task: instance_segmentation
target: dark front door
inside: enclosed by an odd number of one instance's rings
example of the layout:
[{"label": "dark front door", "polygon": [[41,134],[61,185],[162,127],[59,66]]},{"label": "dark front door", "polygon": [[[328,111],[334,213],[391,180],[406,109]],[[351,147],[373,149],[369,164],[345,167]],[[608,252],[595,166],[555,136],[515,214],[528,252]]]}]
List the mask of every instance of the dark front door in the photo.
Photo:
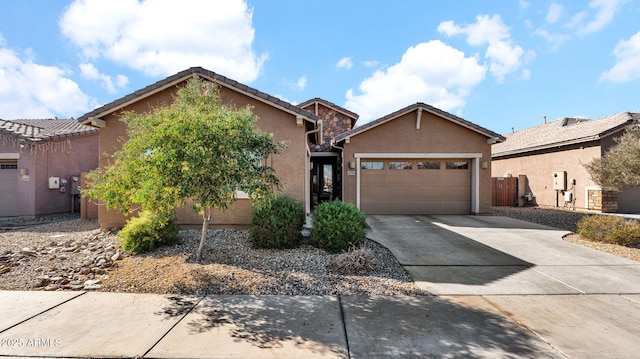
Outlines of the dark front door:
[{"label": "dark front door", "polygon": [[311,179],[311,202],[313,206],[325,201],[330,201],[339,197],[339,187],[337,175],[337,165],[335,157],[330,157],[328,158],[317,158],[312,160]]}]

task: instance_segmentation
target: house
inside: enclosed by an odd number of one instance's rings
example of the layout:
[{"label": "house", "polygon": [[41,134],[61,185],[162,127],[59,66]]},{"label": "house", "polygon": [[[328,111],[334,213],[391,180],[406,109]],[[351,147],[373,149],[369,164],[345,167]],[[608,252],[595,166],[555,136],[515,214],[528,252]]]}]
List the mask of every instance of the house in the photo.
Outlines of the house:
[{"label": "house", "polygon": [[[325,100],[315,98],[296,106],[203,68],[195,67],[176,74],[90,112],[77,119],[84,124],[100,128],[100,166],[108,165],[111,155],[122,145],[119,141],[126,133],[126,125],[118,120],[124,110],[141,113],[171,103],[178,88],[194,77],[218,83],[223,102],[240,107],[250,105],[258,119],[256,124],[259,131],[272,133],[275,141],[286,143],[287,147],[282,153],[271,156],[269,162],[284,185],[281,193],[303,203],[308,214],[317,203],[328,200],[341,199],[357,205],[367,213],[402,213],[407,214],[430,213],[488,213],[491,207],[490,186],[490,145],[503,139],[500,135],[428,105],[419,103],[362,126],[354,127],[359,115]],[[226,213],[215,212],[211,221],[214,227],[246,226],[251,220],[251,204],[249,198],[239,198]],[[118,212],[99,206],[98,217],[102,227],[122,226],[126,219]],[[188,208],[177,208],[177,223],[183,226],[201,225],[203,219]],[[369,167],[382,163],[377,178]],[[399,163],[404,167],[403,171],[393,170]]]},{"label": "house", "polygon": [[343,201],[356,204],[365,214],[485,214],[491,212],[491,144],[505,140],[502,136],[487,129],[424,103],[416,103],[373,121],[338,135],[334,138],[335,148],[342,148],[343,174]]},{"label": "house", "polygon": [[[623,133],[624,129],[640,120],[640,113],[624,112],[593,120],[578,118],[565,118],[543,124],[505,135],[506,141],[492,146],[493,177],[519,176],[522,180],[518,181],[521,192],[526,195],[526,200],[531,204],[536,205],[591,210],[606,212],[640,212],[640,189],[626,189],[620,193],[597,186],[591,179],[584,165],[594,159],[602,157],[611,146],[615,145],[615,139]],[[522,196],[520,205],[524,204]]]},{"label": "house", "polygon": [[0,120],[0,199],[0,216],[16,216],[31,217],[66,212],[79,211],[79,180],[82,173],[96,168],[98,164],[98,130],[89,126],[85,126],[72,119],[34,119],[30,120]]},{"label": "house", "polygon": [[[304,204],[307,211],[310,211],[309,175],[310,171],[310,146],[322,143],[322,123],[317,116],[299,107],[213,72],[199,67],[194,67],[166,78],[124,97],[107,104],[84,115],[78,119],[81,123],[100,128],[100,166],[106,166],[114,152],[121,147],[121,138],[126,135],[126,124],[118,120],[123,112],[130,111],[141,113],[172,103],[178,89],[192,78],[199,78],[218,84],[222,102],[238,107],[251,106],[257,118],[256,128],[263,133],[272,133],[275,141],[285,143],[286,147],[280,154],[270,156],[269,165],[274,168],[283,185],[281,195],[286,195]],[[214,212],[211,222],[212,227],[220,226],[229,227],[246,225],[250,222],[252,209],[250,199],[240,195],[235,204],[224,213]],[[106,209],[103,205],[98,207],[98,219],[102,227],[113,227],[122,226],[126,220],[119,211]],[[176,209],[177,223],[183,226],[202,225],[202,217],[191,210],[190,206]]]}]

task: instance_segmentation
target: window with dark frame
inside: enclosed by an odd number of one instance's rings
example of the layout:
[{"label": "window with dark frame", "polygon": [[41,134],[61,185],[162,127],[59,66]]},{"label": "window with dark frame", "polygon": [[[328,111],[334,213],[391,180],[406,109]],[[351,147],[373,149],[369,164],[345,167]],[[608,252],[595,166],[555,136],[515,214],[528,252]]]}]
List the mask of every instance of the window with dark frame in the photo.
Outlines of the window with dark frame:
[{"label": "window with dark frame", "polygon": [[389,169],[392,170],[411,170],[412,168],[412,162],[408,161],[393,161],[389,162]]},{"label": "window with dark frame", "polygon": [[17,169],[17,163],[12,164],[8,164],[4,163],[5,164],[0,164],[0,169]]},{"label": "window with dark frame", "polygon": [[361,164],[361,169],[366,170],[382,170],[384,167],[384,162],[380,161],[362,161]]},{"label": "window with dark frame", "polygon": [[469,169],[469,162],[467,161],[456,161],[454,162],[446,162],[446,169],[461,169],[461,170],[465,169]]},{"label": "window with dark frame", "polygon": [[418,167],[418,169],[434,169],[439,170],[441,167],[441,162],[439,161],[418,161],[417,165]]}]

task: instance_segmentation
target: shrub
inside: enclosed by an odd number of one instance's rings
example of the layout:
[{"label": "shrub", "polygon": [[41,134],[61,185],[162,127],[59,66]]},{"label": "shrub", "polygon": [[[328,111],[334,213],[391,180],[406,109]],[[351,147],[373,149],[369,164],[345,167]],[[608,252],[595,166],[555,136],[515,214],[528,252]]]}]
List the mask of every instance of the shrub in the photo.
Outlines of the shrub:
[{"label": "shrub", "polygon": [[299,244],[301,237],[301,231],[305,221],[305,215],[303,205],[288,197],[280,197],[268,203],[258,206],[254,211],[250,225],[250,232],[252,243],[256,248],[292,248]]},{"label": "shrub", "polygon": [[329,202],[324,202],[320,204],[315,208],[312,219],[313,230],[312,231],[312,240],[314,244],[324,249],[330,253],[338,253],[346,251],[352,247],[358,247],[363,243],[365,236],[365,215],[352,204],[345,203],[337,200]]},{"label": "shrub", "polygon": [[372,258],[372,253],[371,249],[364,247],[356,248],[352,247],[349,251],[341,254],[336,257],[333,264],[335,269],[339,272],[345,274],[358,274],[365,273],[375,268],[374,262]]},{"label": "shrub", "polygon": [[577,223],[578,233],[585,238],[590,240],[617,244],[627,246],[636,246],[640,245],[640,224],[634,220],[626,220],[621,217],[610,215],[596,215],[585,217]]},{"label": "shrub", "polygon": [[172,222],[172,215],[165,213],[153,213],[149,211],[142,211],[139,216],[129,219],[123,229],[118,232],[122,248],[132,254],[137,254],[150,251],[161,245],[176,244],[179,227]]}]

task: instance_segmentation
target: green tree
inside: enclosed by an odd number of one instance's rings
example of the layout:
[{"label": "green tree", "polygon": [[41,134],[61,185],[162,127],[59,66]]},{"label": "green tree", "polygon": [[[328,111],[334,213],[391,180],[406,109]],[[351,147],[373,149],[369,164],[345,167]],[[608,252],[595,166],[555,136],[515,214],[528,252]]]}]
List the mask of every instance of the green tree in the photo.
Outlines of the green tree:
[{"label": "green tree", "polygon": [[90,197],[102,200],[109,209],[118,208],[126,215],[138,210],[147,210],[157,213],[171,211],[190,202],[194,211],[203,216],[202,235],[196,258],[201,261],[213,208],[225,211],[235,202],[237,191],[247,192],[256,203],[274,198],[279,182],[274,169],[264,164],[269,156],[280,152],[284,145],[280,143],[275,143],[271,135],[258,133],[255,126],[256,118],[249,107],[238,109],[223,105],[216,85],[210,82],[192,79],[178,93],[173,105],[158,108],[147,114],[128,112],[120,119],[127,124],[128,139],[113,156],[111,165],[94,171],[90,175],[92,186],[87,192]]},{"label": "green tree", "polygon": [[628,187],[636,187],[640,186],[640,127],[636,126],[632,126],[627,129],[624,134],[615,140],[616,144],[609,149],[603,157],[594,159],[590,162],[584,165],[595,183],[603,187],[611,188],[621,190]]}]

